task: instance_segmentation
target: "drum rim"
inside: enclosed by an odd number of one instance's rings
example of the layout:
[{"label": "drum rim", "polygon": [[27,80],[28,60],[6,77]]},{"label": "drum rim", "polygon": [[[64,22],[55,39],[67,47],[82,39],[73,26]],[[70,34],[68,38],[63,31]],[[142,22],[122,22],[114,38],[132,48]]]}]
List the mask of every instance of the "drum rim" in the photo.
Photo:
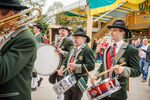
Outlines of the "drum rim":
[{"label": "drum rim", "polygon": [[118,81],[116,77],[112,77],[114,78],[108,78],[103,80],[96,84],[101,84],[107,82],[109,80],[117,80]]},{"label": "drum rim", "polygon": [[[58,84],[59,84],[64,80],[70,78],[68,77],[76,76],[73,74],[69,74],[66,76],[61,80],[52,87],[55,92],[55,88],[57,88]],[[75,85],[78,81],[77,82],[76,77],[72,77],[75,79],[75,83],[71,84],[72,86],[62,92],[63,93],[57,94],[57,93],[55,94],[59,95],[66,92],[68,90],[72,87],[74,86],[72,85]]]},{"label": "drum rim", "polygon": [[101,81],[96,84],[91,86],[92,87],[87,88],[88,91],[91,89],[96,87],[97,86],[106,82],[108,82],[108,80],[116,80],[116,77],[112,78],[108,78]]},{"label": "drum rim", "polygon": [[[33,68],[35,71],[36,72],[40,75],[45,76],[53,75],[56,71],[56,70],[53,72],[49,74],[41,74],[35,69],[35,65]],[[63,55],[59,54],[59,58],[60,58],[59,64],[56,69],[59,69],[61,65],[62,61],[62,56]],[[40,45],[37,49],[41,47],[46,45],[50,45],[56,48],[57,50],[57,47],[51,44],[44,44]]]}]

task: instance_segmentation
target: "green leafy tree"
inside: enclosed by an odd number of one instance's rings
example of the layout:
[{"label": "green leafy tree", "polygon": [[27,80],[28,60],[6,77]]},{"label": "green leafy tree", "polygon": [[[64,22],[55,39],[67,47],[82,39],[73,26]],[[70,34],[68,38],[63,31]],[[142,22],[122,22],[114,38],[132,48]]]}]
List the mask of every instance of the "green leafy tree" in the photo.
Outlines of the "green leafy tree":
[{"label": "green leafy tree", "polygon": [[[35,7],[41,9],[42,12],[42,8],[43,9],[45,5],[47,0],[19,0],[22,5],[26,5],[27,7],[31,8]],[[44,18],[47,17],[47,15],[42,13],[41,19],[38,21],[37,20],[37,24],[39,21],[43,26],[42,35],[49,32],[47,30],[48,24],[45,19],[44,21]],[[33,31],[33,29],[30,30]]]},{"label": "green leafy tree", "polygon": [[59,13],[61,14],[57,14],[55,19],[56,21],[56,23],[54,24],[59,25],[67,25],[72,27],[73,28],[73,32],[75,32],[79,27],[82,28],[83,28],[84,25],[85,27],[86,21],[86,20],[80,18],[80,15],[79,18],[70,17],[64,14],[65,13]]}]

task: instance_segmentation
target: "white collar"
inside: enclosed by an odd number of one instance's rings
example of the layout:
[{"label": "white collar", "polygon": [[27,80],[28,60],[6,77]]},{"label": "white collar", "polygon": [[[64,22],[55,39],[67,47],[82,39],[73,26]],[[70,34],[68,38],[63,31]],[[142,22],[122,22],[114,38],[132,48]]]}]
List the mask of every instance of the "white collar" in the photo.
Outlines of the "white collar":
[{"label": "white collar", "polygon": [[59,37],[63,40],[63,39],[67,37]]},{"label": "white collar", "polygon": [[39,35],[40,33],[41,32],[37,33],[36,32],[35,36]]},{"label": "white collar", "polygon": [[83,44],[78,47],[77,46],[78,51],[82,46],[83,45],[85,44]]},{"label": "white collar", "polygon": [[125,41],[121,40],[117,42],[116,41],[117,47],[121,47],[124,42]]}]

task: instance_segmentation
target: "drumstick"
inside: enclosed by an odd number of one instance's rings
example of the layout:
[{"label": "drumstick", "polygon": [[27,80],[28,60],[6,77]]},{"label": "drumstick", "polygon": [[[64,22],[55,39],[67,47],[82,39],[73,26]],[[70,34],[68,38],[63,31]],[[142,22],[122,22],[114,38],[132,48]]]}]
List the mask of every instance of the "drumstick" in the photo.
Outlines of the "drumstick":
[{"label": "drumstick", "polygon": [[90,74],[85,65],[84,63],[83,65],[90,78],[92,81],[92,78]]},{"label": "drumstick", "polygon": [[[103,72],[102,72],[95,77],[99,77],[105,74],[106,73],[110,72],[110,71],[114,69],[112,68],[108,70],[107,70]],[[125,62],[123,62],[123,63],[118,66],[121,66],[125,64],[127,63]]]},{"label": "drumstick", "polygon": [[58,70],[54,67],[51,65],[50,65],[54,70],[58,72]]},{"label": "drumstick", "polygon": [[[50,65],[54,70],[58,72],[58,70],[54,67],[51,65]],[[63,76],[64,76],[64,75],[63,74]]]},{"label": "drumstick", "polygon": [[[63,73],[70,68],[68,67],[61,73]],[[77,60],[72,63],[75,64],[78,60],[77,58]]]}]

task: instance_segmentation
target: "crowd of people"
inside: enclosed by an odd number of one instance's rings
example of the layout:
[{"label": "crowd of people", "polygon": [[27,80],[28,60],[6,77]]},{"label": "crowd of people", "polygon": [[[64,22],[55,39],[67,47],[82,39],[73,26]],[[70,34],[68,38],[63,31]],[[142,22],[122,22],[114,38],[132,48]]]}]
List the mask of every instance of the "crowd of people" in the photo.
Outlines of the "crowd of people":
[{"label": "crowd of people", "polygon": [[149,68],[150,60],[150,45],[148,43],[148,39],[144,38],[141,42],[141,40],[139,37],[138,39],[134,41],[133,39],[132,42],[130,45],[138,49],[139,50],[139,54],[140,64],[142,74],[141,79],[142,77],[142,82],[146,82],[147,80]]}]

